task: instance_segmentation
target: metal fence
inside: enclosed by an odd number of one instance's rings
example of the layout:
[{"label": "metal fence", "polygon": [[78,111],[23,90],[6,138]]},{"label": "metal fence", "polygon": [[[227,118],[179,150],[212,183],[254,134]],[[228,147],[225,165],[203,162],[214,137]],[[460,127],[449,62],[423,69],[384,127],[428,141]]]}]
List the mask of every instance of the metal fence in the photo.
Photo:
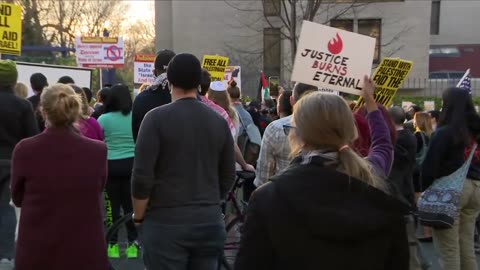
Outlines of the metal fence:
[{"label": "metal fence", "polygon": [[[407,96],[424,96],[441,97],[443,91],[448,88],[456,86],[459,80],[447,79],[438,79],[416,78],[408,78],[399,89],[398,95]],[[480,79],[472,79],[471,81],[472,95],[475,96],[480,96]]]}]

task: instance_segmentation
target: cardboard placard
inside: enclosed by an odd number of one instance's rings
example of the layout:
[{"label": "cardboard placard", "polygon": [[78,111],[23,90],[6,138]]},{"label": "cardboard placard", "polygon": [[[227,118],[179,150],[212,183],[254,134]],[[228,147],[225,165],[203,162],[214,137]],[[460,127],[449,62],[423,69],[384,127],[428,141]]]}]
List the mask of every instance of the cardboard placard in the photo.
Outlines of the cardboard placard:
[{"label": "cardboard placard", "polygon": [[[376,102],[385,106],[388,107],[392,104],[394,96],[403,82],[409,74],[413,67],[413,62],[405,60],[398,58],[384,58],[381,63],[377,68],[373,76],[373,80],[376,84],[375,99]],[[363,105],[364,103],[363,97],[359,97],[357,104],[357,108]]]},{"label": "cardboard placard", "polygon": [[430,111],[435,110],[435,101],[424,101],[424,111],[428,111],[426,112]]},{"label": "cardboard placard", "polygon": [[0,53],[8,54],[13,55],[21,55],[22,27],[22,10],[20,6],[12,4],[4,3],[0,3]]},{"label": "cardboard placard", "polygon": [[219,56],[215,55],[204,55],[204,57],[202,63],[202,67],[204,68],[210,73],[211,77],[211,81],[224,81],[225,71],[228,65],[229,59],[228,57]]},{"label": "cardboard placard", "polygon": [[241,67],[239,66],[228,66],[225,71],[224,80],[227,84],[231,79],[234,79],[237,84],[237,86],[240,90],[240,91],[242,90],[241,79]]},{"label": "cardboard placard", "polygon": [[376,40],[370,37],[315,23],[304,20],[299,41],[291,81],[300,82],[325,88],[352,94],[360,95],[363,84],[363,76],[371,74],[374,53]]},{"label": "cardboard placard", "polygon": [[124,43],[123,38],[119,37],[76,37],[76,53],[77,65],[84,67],[97,68],[122,68],[124,65]]},{"label": "cardboard placard", "polygon": [[141,84],[146,83],[151,84],[153,83],[155,79],[154,74],[154,65],[155,55],[149,54],[136,54],[134,60],[134,84]]}]

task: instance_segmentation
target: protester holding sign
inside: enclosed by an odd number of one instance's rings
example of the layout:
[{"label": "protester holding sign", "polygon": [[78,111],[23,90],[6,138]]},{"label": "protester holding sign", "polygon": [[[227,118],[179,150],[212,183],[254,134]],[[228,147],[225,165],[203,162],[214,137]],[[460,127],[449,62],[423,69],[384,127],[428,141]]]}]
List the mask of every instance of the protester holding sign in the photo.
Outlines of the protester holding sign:
[{"label": "protester holding sign", "polygon": [[285,130],[290,133],[289,139],[295,158],[288,169],[257,190],[251,197],[235,267],[236,270],[265,269],[298,269],[375,270],[408,270],[409,256],[408,243],[406,238],[404,217],[410,209],[387,194],[388,190],[381,176],[389,174],[393,156],[393,149],[389,132],[382,114],[378,109],[373,96],[375,87],[372,81],[365,77],[363,91],[369,113],[367,118],[371,127],[372,147],[369,156],[365,159],[356,154],[350,145],[357,135],[353,114],[342,97],[317,92],[305,96],[295,106],[291,125],[285,125]]}]

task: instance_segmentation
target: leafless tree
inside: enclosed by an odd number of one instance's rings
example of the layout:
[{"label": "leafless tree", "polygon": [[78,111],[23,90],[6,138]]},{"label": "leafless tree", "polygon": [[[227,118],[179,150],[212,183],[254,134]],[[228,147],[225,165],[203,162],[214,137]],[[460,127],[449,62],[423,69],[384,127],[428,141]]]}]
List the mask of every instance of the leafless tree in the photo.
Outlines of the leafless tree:
[{"label": "leafless tree", "polygon": [[[288,70],[292,69],[296,54],[301,21],[305,20],[318,22],[324,24],[329,24],[332,20],[341,19],[352,12],[361,13],[369,4],[380,1],[376,0],[339,0],[335,1],[329,0],[262,0],[261,5],[253,5],[251,0],[244,3],[241,1],[223,0],[227,5],[238,11],[250,14],[249,19],[240,22],[240,26],[236,25],[237,28],[243,27],[258,32],[262,32],[264,27],[276,28],[280,30],[281,39],[287,42],[289,46],[289,50],[285,50],[287,58],[284,62],[284,67]],[[402,31],[386,40],[383,40],[381,47],[389,47],[389,51],[383,53],[383,55],[390,56],[401,50],[402,46],[395,46],[395,42],[405,33],[411,29],[406,26]],[[253,48],[256,53],[259,48]],[[266,12],[268,10],[272,13]]]}]

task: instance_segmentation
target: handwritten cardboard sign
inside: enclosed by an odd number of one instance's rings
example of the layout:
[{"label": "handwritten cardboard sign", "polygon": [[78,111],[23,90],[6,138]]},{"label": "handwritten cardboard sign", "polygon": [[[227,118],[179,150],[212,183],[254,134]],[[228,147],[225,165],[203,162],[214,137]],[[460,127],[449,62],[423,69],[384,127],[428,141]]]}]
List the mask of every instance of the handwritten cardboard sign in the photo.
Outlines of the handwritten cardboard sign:
[{"label": "handwritten cardboard sign", "polygon": [[318,86],[324,88],[353,94],[360,95],[363,84],[363,76],[371,74],[376,39],[370,37],[319,24],[307,21],[303,23],[293,70],[292,75],[292,81],[305,83]]}]

